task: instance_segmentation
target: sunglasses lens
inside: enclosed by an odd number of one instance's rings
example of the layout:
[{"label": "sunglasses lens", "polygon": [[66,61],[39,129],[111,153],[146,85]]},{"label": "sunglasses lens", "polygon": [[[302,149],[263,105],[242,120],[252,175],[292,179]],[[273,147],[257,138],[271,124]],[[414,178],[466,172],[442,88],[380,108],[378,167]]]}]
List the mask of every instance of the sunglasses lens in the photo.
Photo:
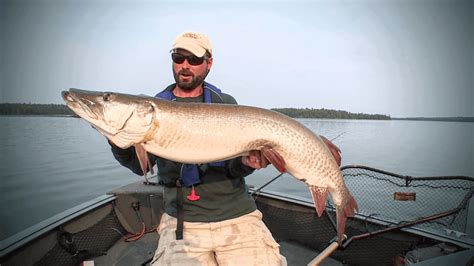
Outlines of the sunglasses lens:
[{"label": "sunglasses lens", "polygon": [[198,57],[193,55],[188,57],[187,56],[188,63],[191,65],[199,65],[203,63],[204,59],[203,57]]},{"label": "sunglasses lens", "polygon": [[198,57],[194,55],[189,56],[185,56],[181,54],[177,53],[172,53],[172,59],[174,63],[180,64],[184,63],[185,60],[187,60],[190,65],[194,65],[194,66],[202,64],[204,61],[204,57]]},{"label": "sunglasses lens", "polygon": [[177,53],[172,53],[172,58],[173,62],[178,63],[176,64],[180,64],[184,63],[184,62],[186,58],[185,56]]}]

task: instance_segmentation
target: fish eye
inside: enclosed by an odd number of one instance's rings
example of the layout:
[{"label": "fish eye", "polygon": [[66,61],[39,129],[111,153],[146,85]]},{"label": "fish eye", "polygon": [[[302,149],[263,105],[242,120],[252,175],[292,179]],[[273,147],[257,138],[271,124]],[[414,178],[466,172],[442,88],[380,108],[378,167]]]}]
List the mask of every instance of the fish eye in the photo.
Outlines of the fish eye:
[{"label": "fish eye", "polygon": [[104,102],[108,102],[110,100],[111,96],[111,94],[109,93],[104,93],[103,96],[103,100]]}]

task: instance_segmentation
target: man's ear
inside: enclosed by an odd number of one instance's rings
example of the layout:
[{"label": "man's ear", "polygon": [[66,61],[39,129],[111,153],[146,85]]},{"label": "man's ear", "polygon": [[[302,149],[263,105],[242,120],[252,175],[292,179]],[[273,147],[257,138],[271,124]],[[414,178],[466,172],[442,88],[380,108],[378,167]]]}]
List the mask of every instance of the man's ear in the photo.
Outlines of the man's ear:
[{"label": "man's ear", "polygon": [[207,67],[208,71],[211,69],[213,62],[213,57],[212,57],[208,59]]}]

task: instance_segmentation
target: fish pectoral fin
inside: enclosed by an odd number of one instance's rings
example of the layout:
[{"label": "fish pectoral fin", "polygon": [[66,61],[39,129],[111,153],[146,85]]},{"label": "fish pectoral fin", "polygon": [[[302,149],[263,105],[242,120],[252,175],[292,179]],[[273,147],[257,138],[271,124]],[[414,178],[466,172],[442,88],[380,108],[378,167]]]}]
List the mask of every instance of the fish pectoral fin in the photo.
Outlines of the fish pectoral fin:
[{"label": "fish pectoral fin", "polygon": [[316,209],[319,218],[320,217],[321,217],[325,209],[328,195],[328,191],[326,187],[324,187],[310,186],[309,188],[310,190],[314,205]]},{"label": "fish pectoral fin", "polygon": [[140,165],[141,168],[146,181],[147,182],[149,182],[147,178],[148,167],[150,170],[151,174],[154,174],[153,167],[151,167],[151,163],[149,162],[149,158],[147,154],[147,152],[143,145],[144,144],[136,144],[134,145],[136,154],[139,161]]},{"label": "fish pectoral fin", "polygon": [[264,156],[279,172],[284,173],[286,172],[286,165],[285,161],[281,155],[277,152],[271,148],[265,147],[261,149],[261,151]]},{"label": "fish pectoral fin", "polygon": [[337,206],[336,204],[336,210],[337,226],[338,242],[341,246],[344,236],[345,225],[348,217],[353,217],[358,208],[357,204],[355,200],[352,196],[353,195],[349,195],[350,199],[349,200],[345,206]]}]

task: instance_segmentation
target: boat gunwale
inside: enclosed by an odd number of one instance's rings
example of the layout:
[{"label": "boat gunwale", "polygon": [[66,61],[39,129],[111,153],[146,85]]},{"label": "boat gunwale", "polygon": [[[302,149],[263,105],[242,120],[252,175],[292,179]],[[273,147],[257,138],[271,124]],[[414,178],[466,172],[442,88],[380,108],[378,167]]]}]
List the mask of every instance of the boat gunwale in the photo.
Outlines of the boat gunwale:
[{"label": "boat gunwale", "polygon": [[84,214],[86,214],[93,210],[97,209],[114,201],[117,197],[112,194],[105,194],[66,210],[31,226],[1,241],[0,242],[0,258],[6,257],[8,255],[12,252],[47,233],[53,229],[77,218]]}]

